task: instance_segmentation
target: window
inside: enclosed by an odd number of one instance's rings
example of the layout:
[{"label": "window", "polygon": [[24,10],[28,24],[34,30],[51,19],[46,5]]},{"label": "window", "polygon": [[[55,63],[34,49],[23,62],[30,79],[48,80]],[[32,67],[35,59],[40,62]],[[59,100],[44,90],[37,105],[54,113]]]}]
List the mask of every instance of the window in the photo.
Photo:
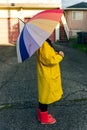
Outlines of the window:
[{"label": "window", "polygon": [[83,11],[72,11],[72,20],[82,20],[83,18]]}]

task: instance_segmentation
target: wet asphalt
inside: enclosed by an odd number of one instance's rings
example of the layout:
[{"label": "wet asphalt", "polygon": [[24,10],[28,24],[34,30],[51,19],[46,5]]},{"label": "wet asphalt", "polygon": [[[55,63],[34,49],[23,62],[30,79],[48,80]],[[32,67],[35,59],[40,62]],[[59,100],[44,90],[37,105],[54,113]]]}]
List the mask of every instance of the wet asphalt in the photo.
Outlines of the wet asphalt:
[{"label": "wet asphalt", "polygon": [[65,54],[64,60],[60,63],[61,69],[62,80],[64,95],[63,93],[63,97],[60,101],[50,105],[49,108],[50,113],[55,117],[57,121],[55,124],[51,125],[42,125],[38,122],[37,117],[36,109],[38,104],[37,93],[37,79],[36,58],[36,54],[35,54],[28,60],[21,64],[18,64],[17,61],[16,50],[15,46],[0,46],[0,130],[54,130],[52,129],[59,130],[87,130],[87,53],[82,52],[78,50],[70,48],[67,44],[57,44],[56,46],[59,50],[63,50]]}]

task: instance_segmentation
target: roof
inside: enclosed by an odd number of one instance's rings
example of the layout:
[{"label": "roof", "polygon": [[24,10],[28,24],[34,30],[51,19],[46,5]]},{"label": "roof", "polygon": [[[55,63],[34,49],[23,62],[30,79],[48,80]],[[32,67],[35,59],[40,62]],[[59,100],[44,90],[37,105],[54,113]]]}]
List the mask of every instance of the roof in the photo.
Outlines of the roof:
[{"label": "roof", "polygon": [[64,10],[72,10],[70,9],[75,10],[87,10],[87,2],[82,2],[75,4],[71,6],[69,6]]},{"label": "roof", "polygon": [[73,6],[66,7],[69,8],[87,8],[87,2],[80,2],[80,3],[72,5]]}]

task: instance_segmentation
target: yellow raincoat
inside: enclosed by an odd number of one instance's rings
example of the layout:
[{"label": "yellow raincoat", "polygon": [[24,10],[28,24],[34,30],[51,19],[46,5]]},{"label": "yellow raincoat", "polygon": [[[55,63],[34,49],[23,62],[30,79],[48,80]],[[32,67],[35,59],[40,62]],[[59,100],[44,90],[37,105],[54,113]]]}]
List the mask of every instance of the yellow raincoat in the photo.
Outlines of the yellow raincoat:
[{"label": "yellow raincoat", "polygon": [[45,41],[41,48],[37,51],[37,62],[38,78],[38,94],[39,102],[43,104],[49,104],[54,102],[58,100],[62,97],[63,93],[62,87],[61,84],[61,76],[59,63],[63,58],[62,56],[57,53],[59,52],[55,52],[55,50],[49,45],[47,41]]}]

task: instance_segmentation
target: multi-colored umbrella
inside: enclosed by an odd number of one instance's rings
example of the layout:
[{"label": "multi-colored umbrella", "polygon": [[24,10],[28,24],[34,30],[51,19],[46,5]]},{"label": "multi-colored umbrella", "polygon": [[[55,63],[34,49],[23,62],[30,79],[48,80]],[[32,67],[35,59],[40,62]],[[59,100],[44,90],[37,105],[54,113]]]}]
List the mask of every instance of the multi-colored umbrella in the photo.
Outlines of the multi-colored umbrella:
[{"label": "multi-colored umbrella", "polygon": [[62,14],[63,14],[63,10],[61,9],[52,9],[54,10],[49,10],[43,11],[37,14],[30,19],[28,23],[25,24],[23,29],[19,36],[17,43],[17,52],[18,62],[20,62],[20,63],[24,61],[33,55],[36,51],[37,50],[41,47],[45,40],[51,35],[58,23],[59,22],[60,22]]}]

